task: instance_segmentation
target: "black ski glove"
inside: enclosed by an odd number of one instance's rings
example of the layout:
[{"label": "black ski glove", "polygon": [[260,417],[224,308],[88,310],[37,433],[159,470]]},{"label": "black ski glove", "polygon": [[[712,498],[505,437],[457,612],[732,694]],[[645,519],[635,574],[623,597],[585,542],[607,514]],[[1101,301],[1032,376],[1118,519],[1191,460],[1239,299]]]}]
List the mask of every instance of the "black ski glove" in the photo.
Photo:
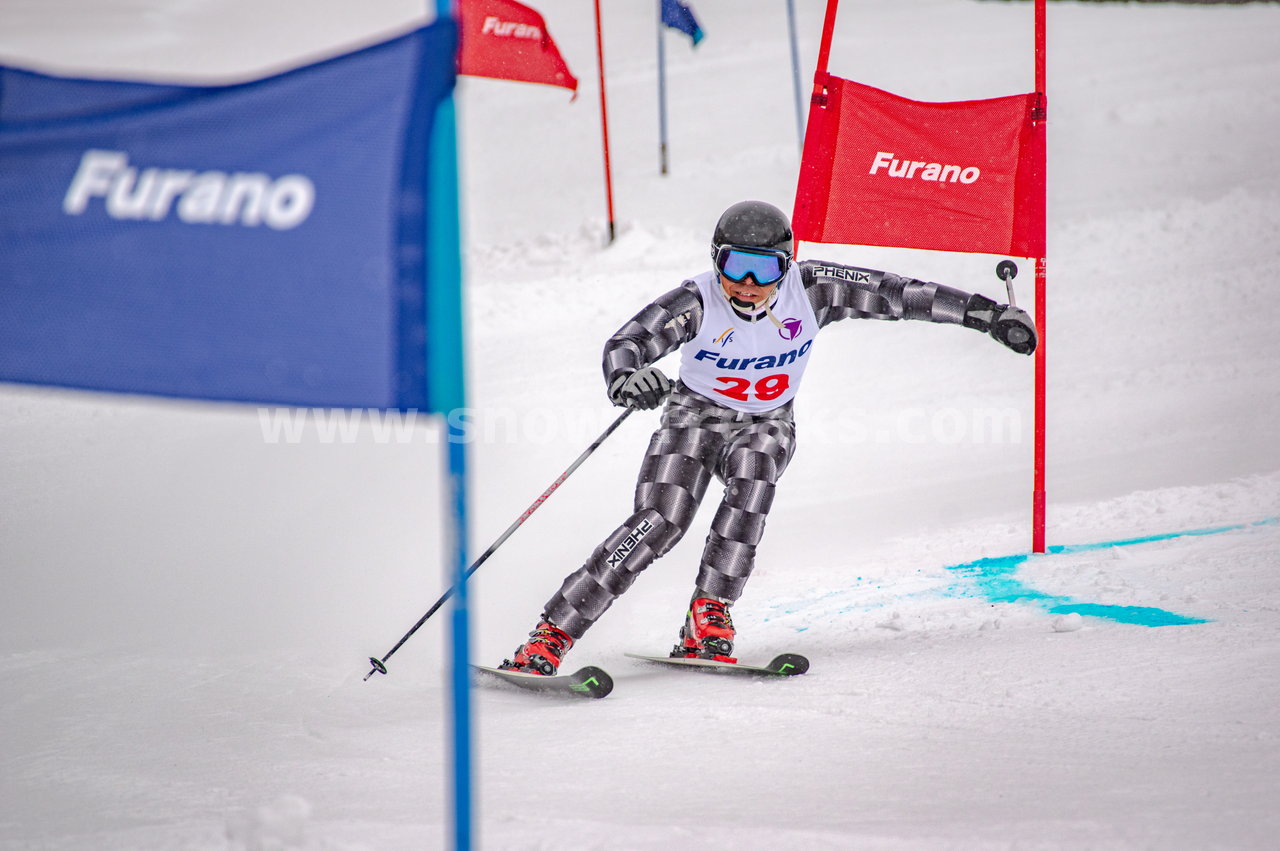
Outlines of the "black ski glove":
[{"label": "black ski glove", "polygon": [[608,396],[615,405],[644,410],[657,408],[673,388],[672,383],[663,372],[655,367],[645,367],[634,372],[615,378],[609,387]]},{"label": "black ski glove", "polygon": [[973,294],[967,302],[963,322],[964,326],[988,333],[996,340],[1019,354],[1031,355],[1038,346],[1038,336],[1033,322],[1028,314],[1020,308],[999,304],[979,294]]}]

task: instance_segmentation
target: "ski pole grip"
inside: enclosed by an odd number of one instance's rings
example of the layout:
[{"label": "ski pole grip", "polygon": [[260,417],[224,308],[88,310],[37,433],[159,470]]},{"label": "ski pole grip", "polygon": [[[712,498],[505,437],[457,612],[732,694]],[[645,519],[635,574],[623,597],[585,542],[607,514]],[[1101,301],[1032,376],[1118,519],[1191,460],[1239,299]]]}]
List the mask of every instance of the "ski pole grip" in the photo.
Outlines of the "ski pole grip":
[{"label": "ski pole grip", "polygon": [[1012,280],[1016,276],[1018,271],[1017,266],[1013,261],[1005,259],[999,262],[996,268],[996,274],[1001,280],[1005,282],[1010,306],[1016,307],[1016,302],[1013,289]]}]

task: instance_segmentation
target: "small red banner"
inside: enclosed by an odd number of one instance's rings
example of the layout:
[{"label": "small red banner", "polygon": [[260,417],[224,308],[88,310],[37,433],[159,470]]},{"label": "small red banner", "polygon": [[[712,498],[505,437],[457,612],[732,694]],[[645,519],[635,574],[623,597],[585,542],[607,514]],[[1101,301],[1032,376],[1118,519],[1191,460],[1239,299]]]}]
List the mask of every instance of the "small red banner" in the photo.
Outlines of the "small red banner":
[{"label": "small red banner", "polygon": [[910,100],[861,84],[826,74],[811,105],[793,217],[795,236],[802,241],[885,246],[1031,257],[1044,257],[1045,187],[1043,98],[1033,93],[978,101],[927,103]]},{"label": "small red banner", "polygon": [[459,74],[542,84],[568,88],[576,93],[578,81],[570,72],[555,43],[547,31],[543,17],[535,10],[513,0],[462,0],[458,6],[461,44]]}]

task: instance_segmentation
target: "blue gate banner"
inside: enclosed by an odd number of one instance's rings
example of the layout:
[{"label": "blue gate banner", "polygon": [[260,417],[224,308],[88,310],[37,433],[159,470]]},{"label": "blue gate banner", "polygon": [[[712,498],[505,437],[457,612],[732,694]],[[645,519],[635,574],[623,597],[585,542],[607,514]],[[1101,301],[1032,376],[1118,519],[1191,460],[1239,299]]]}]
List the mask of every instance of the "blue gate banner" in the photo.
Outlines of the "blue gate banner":
[{"label": "blue gate banner", "polygon": [[0,66],[0,380],[177,397],[330,407],[427,408],[427,286],[458,286],[458,282],[426,280],[429,145],[433,119],[454,85],[456,31],[452,21],[444,20],[374,46],[254,82],[228,86],[182,86],[61,78]]},{"label": "blue gate banner", "polygon": [[661,18],[664,25],[678,30],[689,36],[695,46],[703,39],[704,33],[690,6],[679,0],[661,0]]}]

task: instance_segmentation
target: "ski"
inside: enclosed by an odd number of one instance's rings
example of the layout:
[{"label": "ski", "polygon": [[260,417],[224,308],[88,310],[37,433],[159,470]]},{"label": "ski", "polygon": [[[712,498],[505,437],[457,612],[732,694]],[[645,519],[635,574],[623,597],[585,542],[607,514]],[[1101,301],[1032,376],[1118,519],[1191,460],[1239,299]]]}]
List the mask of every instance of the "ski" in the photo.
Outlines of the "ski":
[{"label": "ski", "polygon": [[791,653],[784,653],[777,656],[765,665],[750,665],[706,659],[647,655],[626,653],[627,657],[647,662],[699,670],[759,677],[776,677],[797,676],[806,673],[809,667],[809,661],[802,655]]},{"label": "ski", "polygon": [[603,698],[611,692],[614,683],[608,673],[598,667],[588,666],[569,674],[546,676],[478,665],[472,665],[475,670],[521,688],[537,692],[570,697]]}]

